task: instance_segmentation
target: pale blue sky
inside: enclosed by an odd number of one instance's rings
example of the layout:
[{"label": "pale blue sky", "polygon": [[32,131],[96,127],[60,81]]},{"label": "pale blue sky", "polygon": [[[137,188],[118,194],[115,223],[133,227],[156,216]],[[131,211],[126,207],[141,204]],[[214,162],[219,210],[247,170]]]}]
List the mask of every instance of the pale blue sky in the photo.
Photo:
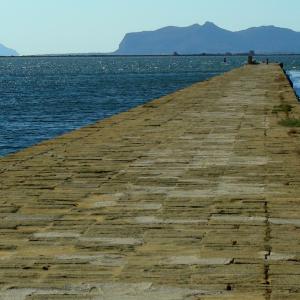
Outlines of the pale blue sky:
[{"label": "pale blue sky", "polygon": [[201,24],[208,20],[213,22],[222,27],[231,30],[239,30],[254,26],[267,25],[273,25],[290,28],[300,32],[300,0],[183,0],[0,0],[0,43],[15,49],[22,54],[29,54],[95,52],[107,52],[116,50],[125,33],[134,31],[151,30],[170,25],[185,26],[197,23]]}]

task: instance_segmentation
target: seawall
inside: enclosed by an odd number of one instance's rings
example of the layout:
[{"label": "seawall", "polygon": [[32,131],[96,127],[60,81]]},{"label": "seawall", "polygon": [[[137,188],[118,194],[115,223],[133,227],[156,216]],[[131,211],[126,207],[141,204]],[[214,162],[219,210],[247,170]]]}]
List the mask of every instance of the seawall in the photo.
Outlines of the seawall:
[{"label": "seawall", "polygon": [[[300,129],[281,126],[278,121],[287,118],[300,118],[300,107],[293,91],[280,67],[275,64],[243,67],[169,95],[113,117],[0,159],[0,299],[128,299],[133,300],[156,299],[168,300],[203,299],[300,299],[300,243]],[[293,105],[291,112],[281,111],[279,105]]]}]

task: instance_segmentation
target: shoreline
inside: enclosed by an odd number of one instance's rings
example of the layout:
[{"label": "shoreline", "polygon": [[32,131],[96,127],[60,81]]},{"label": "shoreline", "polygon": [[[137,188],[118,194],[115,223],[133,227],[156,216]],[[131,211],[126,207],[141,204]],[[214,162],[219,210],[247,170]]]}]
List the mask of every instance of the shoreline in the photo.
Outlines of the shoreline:
[{"label": "shoreline", "polygon": [[[206,53],[208,54],[181,54],[177,55],[169,54],[156,54],[142,55],[138,54],[132,55],[128,55],[106,54],[67,54],[39,55],[30,55],[8,56],[1,56],[0,54],[0,59],[3,58],[65,58],[74,57],[74,58],[78,57],[82,58],[95,57],[147,57],[177,57],[175,58],[182,57],[225,57],[223,56],[230,57],[248,57],[248,54],[244,53],[238,54],[212,54]],[[256,54],[253,56],[258,57],[273,57],[278,56],[282,57],[293,56],[300,56],[300,53],[286,54],[278,54],[275,53],[271,54]]]}]

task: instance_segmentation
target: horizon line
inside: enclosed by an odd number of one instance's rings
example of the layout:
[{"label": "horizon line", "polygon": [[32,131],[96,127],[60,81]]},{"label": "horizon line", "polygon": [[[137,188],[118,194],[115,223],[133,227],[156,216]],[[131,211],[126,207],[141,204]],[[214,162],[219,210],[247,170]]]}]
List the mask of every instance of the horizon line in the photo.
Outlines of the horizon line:
[{"label": "horizon line", "polygon": [[[181,53],[173,54],[118,54],[114,54],[92,53],[74,53],[52,54],[44,54],[22,55],[18,55],[16,56],[12,55],[10,56],[0,55],[0,58],[43,58],[47,57],[51,58],[60,57],[175,57],[204,56],[248,56],[250,52],[233,53],[227,52],[225,53],[211,53],[179,54]],[[258,52],[253,55],[258,56],[296,56],[300,55],[300,53],[293,52],[289,53],[282,53],[284,52],[278,53],[274,52],[266,53],[268,52],[260,53]]]}]

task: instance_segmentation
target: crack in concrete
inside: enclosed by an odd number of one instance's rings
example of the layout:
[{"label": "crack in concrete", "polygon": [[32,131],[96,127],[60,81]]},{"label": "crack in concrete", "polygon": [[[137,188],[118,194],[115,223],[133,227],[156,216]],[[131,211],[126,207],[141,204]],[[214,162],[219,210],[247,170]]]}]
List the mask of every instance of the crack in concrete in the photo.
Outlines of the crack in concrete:
[{"label": "crack in concrete", "polygon": [[264,268],[264,274],[265,294],[265,298],[266,300],[270,300],[271,298],[272,290],[270,286],[269,269],[270,271],[269,259],[271,255],[271,251],[272,251],[270,243],[271,237],[271,228],[269,220],[268,202],[266,200],[264,203],[265,224],[266,225],[264,243],[265,241],[265,246],[264,244],[265,249]]}]

